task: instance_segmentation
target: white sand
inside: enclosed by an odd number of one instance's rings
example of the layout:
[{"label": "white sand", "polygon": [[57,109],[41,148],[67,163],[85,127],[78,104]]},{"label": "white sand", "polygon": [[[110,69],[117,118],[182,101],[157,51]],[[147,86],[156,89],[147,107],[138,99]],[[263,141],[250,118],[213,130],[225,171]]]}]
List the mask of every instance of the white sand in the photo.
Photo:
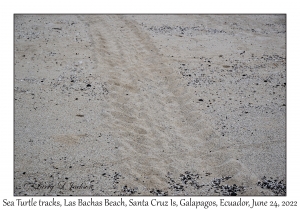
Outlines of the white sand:
[{"label": "white sand", "polygon": [[[280,180],[286,178],[286,62],[285,15],[279,15],[121,15],[15,15],[15,167],[15,195],[123,195],[132,193],[124,191],[124,186],[135,190],[134,195],[152,195],[151,190],[160,190],[171,195],[220,195],[211,189],[211,180],[225,176],[232,177],[221,183],[246,187],[244,192],[237,192],[238,195],[272,195],[273,191],[261,189],[256,183],[264,176]],[[200,176],[193,181],[202,186],[198,189],[188,183],[183,185],[179,178],[187,171]],[[173,189],[168,176],[184,186],[184,191]],[[72,181],[76,185],[83,189],[70,189]]]}]

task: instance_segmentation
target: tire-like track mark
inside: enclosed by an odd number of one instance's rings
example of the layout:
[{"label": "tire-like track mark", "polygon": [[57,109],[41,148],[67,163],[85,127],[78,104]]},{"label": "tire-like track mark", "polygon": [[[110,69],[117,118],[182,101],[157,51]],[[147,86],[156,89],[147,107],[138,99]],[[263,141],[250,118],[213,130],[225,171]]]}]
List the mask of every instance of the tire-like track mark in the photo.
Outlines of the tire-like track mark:
[{"label": "tire-like track mark", "polygon": [[[206,171],[213,172],[216,176],[237,175],[250,172],[226,150],[218,150],[221,146],[218,139],[218,135],[206,120],[205,116],[198,111],[192,100],[193,92],[187,87],[183,86],[179,75],[164,63],[168,63],[151,41],[151,38],[138,27],[129,16],[89,16],[81,16],[80,19],[88,24],[93,45],[94,57],[96,64],[93,74],[107,85],[110,97],[107,97],[106,111],[109,113],[106,126],[111,129],[119,147],[116,155],[119,161],[112,161],[125,178],[120,184],[131,186],[137,186],[141,189],[148,190],[152,188],[167,189],[165,175],[169,172],[180,174],[186,170],[195,171]],[[253,174],[246,178],[254,180]],[[235,174],[223,174],[227,172]],[[212,150],[217,150],[215,154]]]}]

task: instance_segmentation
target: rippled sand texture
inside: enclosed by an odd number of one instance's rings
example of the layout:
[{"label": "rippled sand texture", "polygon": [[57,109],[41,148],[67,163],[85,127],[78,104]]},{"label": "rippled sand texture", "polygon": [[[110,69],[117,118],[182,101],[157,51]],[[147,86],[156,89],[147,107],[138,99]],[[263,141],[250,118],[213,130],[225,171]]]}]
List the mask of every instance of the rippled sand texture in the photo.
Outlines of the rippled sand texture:
[{"label": "rippled sand texture", "polygon": [[[173,195],[220,195],[210,189],[212,179],[231,176],[224,184],[246,187],[243,195],[273,194],[268,190],[261,189],[256,184],[263,176],[284,179],[286,174],[285,104],[286,67],[285,58],[285,15],[231,15],[25,15],[15,15],[15,150],[15,195],[153,195],[153,190]],[[172,187],[169,177],[180,183],[180,174],[187,172],[199,175],[195,182],[202,186],[197,188],[188,184],[184,185],[184,190]],[[62,182],[69,186],[73,183],[86,185],[86,189],[73,189],[59,187]],[[40,186],[55,186],[52,190]]]}]

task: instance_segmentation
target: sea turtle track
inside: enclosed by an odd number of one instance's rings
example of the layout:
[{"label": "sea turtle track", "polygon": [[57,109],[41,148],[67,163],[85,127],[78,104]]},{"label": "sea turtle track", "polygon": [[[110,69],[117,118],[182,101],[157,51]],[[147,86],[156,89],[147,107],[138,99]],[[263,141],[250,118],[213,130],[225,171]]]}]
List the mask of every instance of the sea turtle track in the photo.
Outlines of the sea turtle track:
[{"label": "sea turtle track", "polygon": [[[211,152],[220,148],[218,139],[219,135],[193,103],[193,92],[182,84],[180,74],[165,64],[167,58],[163,57],[153,43],[150,37],[128,16],[116,15],[112,16],[83,16],[79,18],[88,25],[93,45],[93,51],[97,67],[93,73],[106,84],[110,97],[107,98],[108,106],[108,126],[114,130],[113,134],[119,145],[117,157],[126,162],[119,162],[117,167],[121,170],[125,178],[123,181],[125,185],[132,185],[137,182],[149,189],[153,187],[166,187],[164,175],[170,171],[178,173],[187,170],[199,171],[204,168],[216,173],[216,176],[236,175],[234,174],[222,174],[223,167],[231,167],[226,163],[232,159],[229,151],[221,151]],[[243,166],[236,161],[232,166],[239,168],[228,171],[236,173],[243,173]],[[133,180],[137,177],[139,181]]]}]

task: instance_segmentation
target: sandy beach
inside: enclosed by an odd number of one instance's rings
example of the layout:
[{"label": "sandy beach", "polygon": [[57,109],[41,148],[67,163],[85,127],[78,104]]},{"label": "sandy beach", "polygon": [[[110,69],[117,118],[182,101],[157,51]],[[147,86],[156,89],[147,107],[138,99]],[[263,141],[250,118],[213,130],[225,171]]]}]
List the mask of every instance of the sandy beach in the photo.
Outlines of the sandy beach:
[{"label": "sandy beach", "polygon": [[255,196],[270,195],[286,195],[286,15],[23,15],[14,15],[14,196],[51,195],[121,196],[158,195],[206,196],[247,195]]}]

